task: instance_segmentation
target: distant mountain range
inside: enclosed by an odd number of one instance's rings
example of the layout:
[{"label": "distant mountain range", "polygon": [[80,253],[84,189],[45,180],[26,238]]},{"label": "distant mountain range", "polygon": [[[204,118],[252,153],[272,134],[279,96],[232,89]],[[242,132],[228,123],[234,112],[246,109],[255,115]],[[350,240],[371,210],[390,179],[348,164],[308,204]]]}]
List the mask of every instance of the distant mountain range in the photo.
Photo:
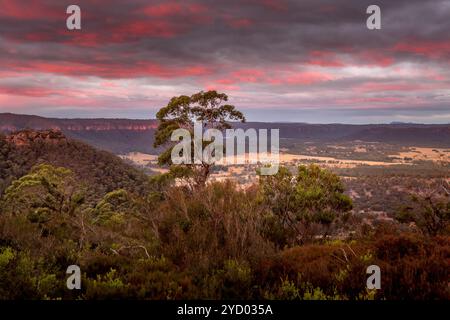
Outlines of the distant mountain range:
[{"label": "distant mountain range", "polygon": [[22,115],[7,113],[0,113],[0,132],[7,133],[25,129],[41,130],[54,129],[62,131],[68,137],[85,142],[95,147],[120,154],[136,151],[147,153],[155,153],[153,146],[153,139],[155,130],[158,124],[157,120],[140,120],[118,119],[66,119],[48,118],[31,115]]},{"label": "distant mountain range", "polygon": [[[117,154],[122,154],[134,151],[153,154],[159,152],[153,148],[154,134],[158,124],[157,120],[152,119],[146,120],[116,119],[70,119],[48,118],[37,116],[6,113],[0,113],[0,132],[7,133],[25,129],[41,130],[52,129],[59,130],[69,137],[83,141],[98,148],[110,151]],[[283,139],[288,139],[300,142],[314,142],[329,143],[355,141],[379,142],[409,146],[450,147],[450,124],[437,125],[401,123],[356,125],[340,124],[275,123],[248,122],[246,123],[234,123],[235,128],[280,129],[280,136],[283,145]]]}]

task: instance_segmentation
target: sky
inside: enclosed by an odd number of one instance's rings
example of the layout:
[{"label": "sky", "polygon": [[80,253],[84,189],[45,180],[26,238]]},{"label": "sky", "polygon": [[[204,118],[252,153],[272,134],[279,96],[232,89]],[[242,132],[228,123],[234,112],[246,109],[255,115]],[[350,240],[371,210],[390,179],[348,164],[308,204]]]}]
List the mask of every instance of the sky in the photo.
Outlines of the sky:
[{"label": "sky", "polygon": [[[232,103],[252,121],[310,122],[315,123],[389,123],[394,121],[424,123],[450,123],[450,0],[335,0],[197,0],[168,1],[120,0],[0,0],[0,111],[58,117],[150,118],[174,96],[192,94],[202,90],[216,90],[226,93]],[[76,3],[81,9],[81,30],[68,30],[66,26],[66,7]],[[368,30],[366,8],[373,3],[381,7],[381,30]]]}]

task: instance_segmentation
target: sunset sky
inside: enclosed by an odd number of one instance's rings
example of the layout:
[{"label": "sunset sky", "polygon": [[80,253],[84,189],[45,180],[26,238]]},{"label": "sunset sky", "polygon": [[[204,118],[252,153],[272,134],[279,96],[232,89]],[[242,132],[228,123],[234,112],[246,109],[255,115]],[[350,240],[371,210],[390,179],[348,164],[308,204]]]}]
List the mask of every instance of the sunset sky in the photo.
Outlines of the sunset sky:
[{"label": "sunset sky", "polygon": [[[229,95],[232,103],[246,114],[250,121],[288,121],[326,123],[388,123],[394,121],[429,123],[450,123],[450,0],[392,0],[388,1],[344,0],[333,1],[309,0],[214,0],[194,1],[94,0],[88,1],[40,0],[0,0],[0,111],[61,117],[104,117],[149,118],[173,96],[211,89],[222,91]],[[71,4],[80,5],[82,13],[82,30],[66,30],[66,7]],[[366,8],[372,4],[380,5],[382,14],[382,30],[366,29]]]}]

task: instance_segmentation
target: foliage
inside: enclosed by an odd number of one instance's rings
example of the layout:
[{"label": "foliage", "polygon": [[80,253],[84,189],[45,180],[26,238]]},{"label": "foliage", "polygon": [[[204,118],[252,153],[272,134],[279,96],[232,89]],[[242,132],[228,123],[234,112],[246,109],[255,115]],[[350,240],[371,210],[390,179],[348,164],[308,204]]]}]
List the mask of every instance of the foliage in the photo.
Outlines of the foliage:
[{"label": "foliage", "polygon": [[343,193],[343,186],[338,176],[315,165],[300,166],[295,177],[286,167],[281,167],[276,175],[270,176],[260,176],[260,200],[267,208],[267,232],[274,242],[281,246],[299,244],[312,240],[314,236],[320,235],[323,237],[327,235],[331,225],[338,216],[348,212],[352,207],[351,199]]},{"label": "foliage", "polygon": [[[449,299],[450,239],[444,228],[431,228],[439,232],[419,232],[393,222],[376,226],[364,225],[367,231],[343,236],[339,218],[346,216],[352,202],[344,194],[340,179],[332,173],[314,166],[299,167],[295,174],[282,167],[276,176],[260,177],[259,183],[245,189],[230,181],[208,183],[200,190],[176,183],[185,168],[179,167],[167,173],[140,180],[127,175],[123,184],[118,175],[93,188],[82,183],[89,172],[79,173],[91,167],[72,164],[68,167],[56,166],[57,161],[32,166],[24,173],[29,164],[16,166],[17,162],[0,162],[12,170],[1,174],[8,181],[0,200],[0,299],[321,299],[365,299]],[[80,266],[82,273],[82,289],[69,291],[66,287],[67,267],[73,264]],[[380,290],[368,291],[366,287],[366,268],[374,263],[382,269]],[[445,206],[433,198],[434,212],[445,212]],[[425,211],[420,206],[410,211],[420,217]],[[361,228],[359,220],[349,220],[353,225],[346,228]],[[89,195],[89,190],[95,190],[95,196]],[[141,185],[130,186],[132,180]]]},{"label": "foliage", "polygon": [[69,170],[61,167],[57,168],[46,164],[41,164],[31,169],[30,173],[13,182],[5,191],[3,208],[5,213],[16,214],[26,214],[31,221],[42,223],[46,222],[55,214],[66,214],[73,215],[77,207],[84,202],[83,195],[77,191],[77,187],[73,178],[73,173]]},{"label": "foliage", "polygon": [[126,212],[130,210],[132,206],[132,203],[129,195],[124,189],[120,189],[108,193],[104,197],[96,206],[94,209],[94,223],[97,223],[105,225],[110,224],[123,224]]},{"label": "foliage", "polygon": [[[226,94],[213,91],[202,92],[204,91],[188,96],[184,95],[172,98],[166,107],[161,108],[158,112],[156,116],[159,121],[159,125],[155,134],[155,138],[154,147],[169,145],[167,149],[159,155],[158,161],[162,165],[172,165],[171,154],[174,145],[171,142],[171,137],[173,132],[178,129],[186,129],[193,137],[194,133],[194,122],[201,122],[203,130],[210,129],[224,130],[232,127],[228,121],[235,120],[245,122],[245,118],[241,112],[237,110],[233,105],[227,104],[228,98]],[[211,165],[204,160],[199,164],[195,164],[193,160],[191,164],[182,165],[190,170],[185,174],[193,177],[197,186],[204,186],[211,171]],[[202,147],[207,146],[203,142]]]},{"label": "foliage", "polygon": [[450,234],[450,194],[444,186],[443,189],[435,191],[431,194],[422,196],[413,194],[411,204],[402,208],[399,212],[396,217],[400,222],[407,223],[413,222],[424,234],[435,236],[441,234]]},{"label": "foliage", "polygon": [[[147,177],[142,172],[123,162],[120,158],[105,151],[98,150],[79,141],[67,139],[60,134],[61,138],[57,140],[44,141],[30,138],[29,144],[19,146],[9,142],[0,135],[0,196],[13,181],[29,173],[32,167],[41,164],[49,164],[56,167],[62,167],[71,170],[85,191],[85,201],[91,204],[96,203],[104,194],[121,188],[129,191],[143,194],[147,189]],[[33,136],[27,130],[16,134],[27,134]]]}]

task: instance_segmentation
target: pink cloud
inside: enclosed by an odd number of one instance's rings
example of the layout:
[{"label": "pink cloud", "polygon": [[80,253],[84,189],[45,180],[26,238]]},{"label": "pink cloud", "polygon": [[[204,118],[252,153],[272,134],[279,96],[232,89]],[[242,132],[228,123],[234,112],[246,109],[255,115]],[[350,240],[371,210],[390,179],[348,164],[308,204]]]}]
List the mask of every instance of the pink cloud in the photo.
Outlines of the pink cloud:
[{"label": "pink cloud", "polygon": [[280,75],[276,78],[270,79],[272,84],[280,85],[284,84],[295,85],[310,85],[315,83],[333,80],[332,76],[324,73],[316,72],[291,72],[286,74]]},{"label": "pink cloud", "polygon": [[366,103],[375,104],[370,107],[376,107],[377,104],[394,103],[406,102],[405,98],[393,97],[356,97],[352,98],[338,99],[335,101],[339,104],[344,105],[355,105],[360,106]]},{"label": "pink cloud", "polygon": [[395,62],[395,61],[394,57],[388,55],[384,52],[372,51],[362,51],[364,52],[352,54],[354,55],[353,56],[357,58],[359,62],[363,64],[364,65],[370,66],[387,67],[392,66]]},{"label": "pink cloud", "polygon": [[0,16],[19,19],[24,20],[31,20],[36,19],[43,20],[48,19],[46,20],[53,19],[52,20],[64,18],[65,10],[65,6],[52,6],[36,1],[10,0],[0,0]]},{"label": "pink cloud", "polygon": [[228,25],[236,29],[247,28],[253,25],[254,23],[255,22],[250,19],[244,18],[235,19],[231,18],[226,20]]},{"label": "pink cloud", "polygon": [[107,78],[123,78],[148,77],[171,78],[196,77],[211,75],[214,68],[202,65],[174,66],[170,66],[146,61],[138,62],[132,65],[124,65],[105,62],[103,63],[93,62],[89,64],[66,62],[31,61],[26,63],[15,61],[10,61],[2,65],[13,72],[22,72],[33,73],[37,72],[66,75],[71,76],[95,76]]},{"label": "pink cloud", "polygon": [[163,17],[177,15],[182,13],[183,12],[183,8],[181,4],[179,3],[160,3],[162,4],[148,6],[142,10],[144,13],[152,17]]},{"label": "pink cloud", "polygon": [[258,0],[258,2],[262,3],[263,6],[269,9],[279,11],[284,11],[288,9],[288,7],[287,3],[283,0]]},{"label": "pink cloud", "polygon": [[0,87],[0,94],[7,95],[29,96],[30,97],[45,97],[59,93],[55,90],[49,89],[50,88],[38,87],[25,87],[21,86],[19,87]]},{"label": "pink cloud", "polygon": [[339,59],[335,53],[324,51],[312,51],[310,54],[310,58],[307,62],[307,64],[320,66],[325,67],[340,67],[344,66],[344,63]]},{"label": "pink cloud", "polygon": [[285,70],[269,70],[267,71],[259,69],[240,69],[229,73],[227,77],[217,79],[213,82],[223,85],[229,85],[243,83],[263,84],[270,85],[309,85],[315,83],[326,81],[333,80],[333,76],[328,74],[314,71],[301,71],[297,72]]},{"label": "pink cloud", "polygon": [[400,42],[396,44],[393,48],[394,51],[411,53],[413,54],[426,56],[426,57],[435,59],[444,57],[448,57],[450,54],[450,41],[416,41],[412,40],[410,41]]},{"label": "pink cloud", "polygon": [[375,92],[398,91],[407,91],[405,92],[413,91],[428,90],[433,89],[433,85],[422,83],[424,84],[408,83],[383,83],[371,82],[367,82],[357,86],[354,90],[361,92]]},{"label": "pink cloud", "polygon": [[169,2],[167,3],[162,3],[155,5],[151,5],[147,6],[142,10],[145,14],[154,18],[167,17],[174,16],[187,15],[191,14],[198,15],[206,13],[209,9],[205,6],[200,4],[195,4]]}]

